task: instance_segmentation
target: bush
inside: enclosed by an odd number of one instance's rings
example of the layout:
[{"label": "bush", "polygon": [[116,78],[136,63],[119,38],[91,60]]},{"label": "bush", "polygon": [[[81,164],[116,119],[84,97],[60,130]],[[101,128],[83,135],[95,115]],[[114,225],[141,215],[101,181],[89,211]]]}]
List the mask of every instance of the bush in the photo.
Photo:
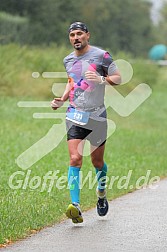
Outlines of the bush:
[{"label": "bush", "polygon": [[16,16],[11,15],[4,12],[0,12],[0,44],[15,43],[24,44],[28,36],[28,25],[29,21],[28,19],[24,17]]}]

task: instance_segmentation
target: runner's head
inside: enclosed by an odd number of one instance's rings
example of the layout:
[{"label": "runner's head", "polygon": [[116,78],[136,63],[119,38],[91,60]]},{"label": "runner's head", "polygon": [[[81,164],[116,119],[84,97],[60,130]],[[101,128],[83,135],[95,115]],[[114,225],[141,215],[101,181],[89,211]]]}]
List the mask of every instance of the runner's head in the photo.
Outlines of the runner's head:
[{"label": "runner's head", "polygon": [[88,28],[87,28],[86,24],[85,24],[81,22],[75,22],[71,24],[68,30],[69,33],[74,30],[81,30],[87,33],[88,32]]},{"label": "runner's head", "polygon": [[81,22],[75,22],[71,24],[68,30],[69,34],[69,38],[70,42],[72,45],[76,50],[80,50],[88,46],[89,42],[90,34],[86,25],[87,24],[85,24]]}]

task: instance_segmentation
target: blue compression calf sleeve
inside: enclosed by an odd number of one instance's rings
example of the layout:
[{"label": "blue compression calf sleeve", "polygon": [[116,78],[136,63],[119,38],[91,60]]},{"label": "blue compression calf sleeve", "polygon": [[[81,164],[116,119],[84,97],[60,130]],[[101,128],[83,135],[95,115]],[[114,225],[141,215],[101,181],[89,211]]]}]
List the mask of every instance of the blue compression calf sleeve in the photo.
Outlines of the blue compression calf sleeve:
[{"label": "blue compression calf sleeve", "polygon": [[72,166],[69,166],[68,175],[68,185],[70,190],[70,194],[72,203],[80,203],[80,181],[79,176],[80,168]]}]

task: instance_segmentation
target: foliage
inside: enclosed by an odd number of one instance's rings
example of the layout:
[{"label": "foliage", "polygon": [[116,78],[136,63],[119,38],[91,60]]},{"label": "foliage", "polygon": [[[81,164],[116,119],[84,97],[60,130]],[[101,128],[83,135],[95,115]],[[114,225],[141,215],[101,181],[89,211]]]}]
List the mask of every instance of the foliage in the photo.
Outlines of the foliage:
[{"label": "foliage", "polygon": [[[45,79],[41,76],[43,72],[61,72],[65,71],[63,64],[63,59],[68,52],[65,46],[57,47],[54,43],[49,47],[23,46],[21,47],[15,44],[7,44],[9,45],[0,46],[0,53],[2,62],[0,65],[1,78],[0,81],[0,95],[17,96],[24,96],[24,95],[34,97],[50,97],[53,95],[51,91],[52,83],[55,81],[52,79]],[[39,72],[40,77],[36,79],[32,78],[32,72]],[[63,81],[66,82],[66,80]]]},{"label": "foliage", "polygon": [[[1,78],[0,83],[0,95],[17,96],[22,96],[24,95],[34,97],[41,97],[46,98],[54,96],[51,92],[53,82],[60,81],[66,83],[66,79],[57,80],[53,79],[46,79],[42,78],[42,72],[64,72],[63,59],[71,50],[67,50],[66,46],[58,46],[55,44],[50,45],[49,47],[25,46],[21,47],[15,44],[9,44],[7,45],[0,46],[0,51],[2,62],[0,65]],[[117,54],[113,55],[113,60],[119,59],[123,59],[129,61],[132,65],[134,70],[133,83],[132,87],[142,82],[148,83],[150,85],[156,84],[158,79],[158,66],[153,64],[149,64],[143,63],[143,59],[133,59],[132,61],[132,56],[119,51]],[[39,78],[32,78],[32,72],[39,72],[40,76]],[[110,51],[110,48],[107,49]]]},{"label": "foliage", "polygon": [[[146,52],[149,46],[149,42],[151,35],[151,23],[149,15],[149,5],[142,1],[134,1],[128,0],[124,1],[120,0],[115,1],[113,0],[104,0],[103,2],[99,0],[95,2],[87,0],[84,0],[85,4],[84,3],[85,9],[84,16],[86,21],[90,26],[92,34],[96,34],[95,39],[92,41],[97,44],[98,42],[98,46],[102,45],[106,47],[112,48],[113,51],[116,52],[121,50],[126,52],[130,52],[135,55],[139,55],[144,52]],[[88,12],[86,10],[87,8],[92,11]]]},{"label": "foliage", "polygon": [[28,35],[28,20],[26,17],[16,16],[16,15],[14,16],[4,12],[0,12],[0,43],[2,44],[6,44],[12,42],[10,41],[18,43],[23,44],[26,42],[26,38]]},{"label": "foliage", "polygon": [[[119,0],[116,1],[112,0],[99,0],[95,1],[91,0],[83,0],[79,1],[71,0],[67,2],[66,0],[24,0],[20,1],[14,0],[6,0],[0,2],[0,9],[13,15],[18,15],[26,17],[29,21],[28,34],[25,43],[32,44],[43,44],[48,45],[53,42],[57,44],[69,44],[68,39],[67,31],[70,23],[79,20],[87,23],[91,33],[91,43],[99,46],[112,48],[113,52],[123,51],[130,52],[136,55],[143,55],[147,52],[153,37],[152,30],[152,25],[150,17],[150,6],[147,1],[139,0],[140,1],[124,0],[125,1]],[[12,38],[9,42],[15,42]]]},{"label": "foliage", "polygon": [[161,16],[161,19],[157,26],[155,28],[155,32],[156,42],[160,44],[164,44],[167,45],[167,22],[166,24],[167,16],[167,1],[165,2],[164,3],[163,7],[160,12]]}]

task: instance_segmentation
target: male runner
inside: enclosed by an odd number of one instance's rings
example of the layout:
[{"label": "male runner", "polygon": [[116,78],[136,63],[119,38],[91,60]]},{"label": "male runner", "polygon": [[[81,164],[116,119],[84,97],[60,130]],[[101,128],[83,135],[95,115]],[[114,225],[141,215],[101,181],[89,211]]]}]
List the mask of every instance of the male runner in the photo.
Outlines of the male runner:
[{"label": "male runner", "polygon": [[108,203],[106,198],[105,181],[107,170],[107,165],[104,161],[104,152],[107,133],[107,126],[106,111],[104,103],[105,85],[115,85],[120,84],[121,80],[120,74],[110,54],[106,51],[89,44],[90,34],[86,25],[81,22],[73,22],[69,28],[69,40],[74,49],[74,51],[64,58],[64,63],[68,76],[68,82],[65,91],[61,98],[56,98],[53,100],[51,105],[53,109],[56,109],[62,105],[65,100],[69,99],[69,106],[66,115],[67,139],[70,158],[70,162],[68,172],[68,182],[70,190],[71,202],[67,209],[66,214],[70,219],[71,217],[73,223],[79,223],[84,222],[80,208],[80,171],[82,164],[84,143],[86,139],[90,141],[91,160],[97,175],[98,186],[96,191],[98,199],[97,202],[97,213],[101,216],[105,216],[108,211]]}]

